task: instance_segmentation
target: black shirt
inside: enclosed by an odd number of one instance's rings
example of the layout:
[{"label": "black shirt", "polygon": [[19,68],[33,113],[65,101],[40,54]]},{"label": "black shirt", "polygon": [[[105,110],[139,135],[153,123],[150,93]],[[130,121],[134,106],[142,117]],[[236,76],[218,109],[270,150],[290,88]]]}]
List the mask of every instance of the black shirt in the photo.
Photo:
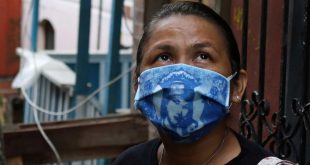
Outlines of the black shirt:
[{"label": "black shirt", "polygon": [[[160,144],[161,144],[161,140],[159,139],[154,139],[147,142],[131,147],[119,155],[115,162],[114,161],[113,165],[158,165],[157,155],[157,151]],[[253,142],[246,139],[242,136],[236,133],[235,134],[239,142],[241,149],[241,151],[238,156],[233,159],[229,162],[228,161],[227,165],[256,165],[264,158],[269,156],[273,156],[273,155],[265,150],[265,149],[258,145]]]}]

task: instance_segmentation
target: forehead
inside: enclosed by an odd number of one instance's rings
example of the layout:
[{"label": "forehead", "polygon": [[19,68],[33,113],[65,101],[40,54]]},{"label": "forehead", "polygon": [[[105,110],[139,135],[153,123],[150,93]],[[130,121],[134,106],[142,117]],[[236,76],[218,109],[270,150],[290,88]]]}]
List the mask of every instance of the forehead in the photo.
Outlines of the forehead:
[{"label": "forehead", "polygon": [[203,18],[199,16],[191,15],[183,15],[179,14],[177,15],[173,15],[166,18],[161,19],[154,24],[150,28],[150,35],[148,39],[148,44],[152,44],[152,41],[171,37],[176,35],[186,37],[188,41],[195,40],[200,40],[205,39],[218,44],[224,48],[222,49],[227,49],[227,41],[223,33],[222,28],[213,21],[206,18]]},{"label": "forehead", "polygon": [[160,19],[155,23],[153,29],[158,28],[160,28],[164,26],[168,26],[185,25],[194,27],[197,26],[206,26],[207,24],[211,24],[215,26],[216,26],[211,19],[200,17],[202,16],[199,16],[191,14],[186,15],[184,14],[174,14]]}]

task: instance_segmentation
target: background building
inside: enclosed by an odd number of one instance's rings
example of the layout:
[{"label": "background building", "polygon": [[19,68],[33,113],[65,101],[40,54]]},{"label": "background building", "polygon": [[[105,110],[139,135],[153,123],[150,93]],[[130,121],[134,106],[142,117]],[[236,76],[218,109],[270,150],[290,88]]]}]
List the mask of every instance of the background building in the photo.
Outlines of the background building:
[{"label": "background building", "polygon": [[[77,49],[79,17],[80,1],[78,0],[40,0],[39,13],[39,23],[38,46],[38,50],[42,50],[69,51],[76,51]],[[112,0],[97,0],[92,0],[91,16],[90,45],[90,51],[96,51],[107,52],[110,23]],[[127,20],[123,16],[122,22],[121,41],[122,45],[131,47],[132,43],[132,37],[129,33],[133,30],[132,26],[133,8],[133,0],[126,0],[124,4],[124,10]],[[32,9],[31,0],[22,0],[22,33],[23,34],[22,46],[26,48],[30,48],[31,23],[32,19],[31,15]],[[101,1],[101,5],[102,9],[100,9],[100,1]]]},{"label": "background building", "polygon": [[[309,164],[310,160],[307,156],[310,152],[309,142],[310,90],[310,31],[310,4],[309,0],[299,1],[287,0],[283,1],[277,0],[270,1],[266,0],[251,1],[247,0],[193,0],[208,5],[220,14],[231,26],[237,40],[241,56],[242,67],[248,71],[248,87],[241,106],[232,106],[231,126],[248,138],[269,149],[280,157],[291,160],[300,164]],[[112,158],[129,146],[156,136],[152,128],[147,129],[146,121],[135,115],[133,110],[128,115],[94,119],[120,108],[130,108],[130,80],[133,75],[129,74],[116,85],[106,94],[100,93],[94,102],[90,102],[91,107],[86,107],[88,113],[80,114],[79,118],[91,118],[91,120],[77,121],[77,125],[71,126],[66,119],[76,119],[76,115],[61,117],[49,118],[42,115],[41,118],[51,122],[51,126],[46,130],[52,138],[56,139],[56,145],[65,151],[61,154],[68,160],[77,159],[69,154],[78,153],[85,159],[96,158]],[[111,54],[119,54],[119,48],[109,55],[104,54],[111,50],[109,45],[116,40],[109,40],[111,20],[111,6],[119,0],[102,0],[102,12],[99,12],[100,0],[92,0],[90,23],[89,64],[83,69],[93,74],[86,74],[82,85],[87,86],[87,91],[83,93],[84,97],[107,81],[112,79],[110,75],[119,75],[121,69],[128,71],[135,58],[135,52],[144,27],[156,11],[163,5],[178,0],[126,0],[122,11],[117,15],[123,18],[120,32],[122,48],[132,46],[132,50],[113,60]],[[55,58],[63,61],[74,70],[76,64],[74,60],[78,53],[79,5],[86,0],[40,0],[39,13],[39,32],[37,45],[39,51],[43,51]],[[0,63],[1,93],[10,93],[9,85],[12,78],[18,70],[18,59],[15,55],[15,47],[20,46],[30,49],[32,9],[31,0],[10,0],[0,2],[3,8],[0,20],[0,33],[4,40],[0,40],[0,45],[2,53]],[[22,129],[10,134],[5,131],[4,138],[9,137],[7,145],[14,145],[13,141],[29,134],[33,136],[35,140],[31,143],[28,141],[17,145],[24,146],[35,145],[46,147],[44,141],[31,125],[32,130],[23,134],[18,134]],[[52,153],[39,148],[37,152],[31,152],[46,162],[55,161]],[[68,90],[63,90],[55,86],[57,92],[61,91],[77,100]],[[39,88],[30,92],[43,96],[47,95]],[[72,138],[65,133],[60,136],[56,133],[64,131],[76,136]],[[89,141],[87,138],[90,133],[94,138],[91,145],[87,145]],[[56,105],[61,105],[63,99],[55,93],[55,97],[60,98]],[[36,160],[22,155],[28,163]],[[85,163],[92,164],[103,163],[93,160]],[[53,107],[54,112],[61,111],[62,108]],[[57,125],[56,121],[63,121],[63,125]],[[73,145],[72,151],[64,150]],[[21,147],[21,152],[30,152]],[[24,112],[31,109],[29,105]],[[106,75],[110,76],[105,79],[101,79]],[[16,155],[15,149],[10,151]],[[42,99],[42,106],[46,102]],[[16,109],[25,109],[17,106]],[[90,154],[84,151],[93,151]],[[13,90],[14,95],[19,94]],[[113,21],[120,17],[114,17]],[[126,17],[121,16],[123,12]],[[67,138],[70,142],[63,140]],[[41,78],[42,82],[47,81]]]}]

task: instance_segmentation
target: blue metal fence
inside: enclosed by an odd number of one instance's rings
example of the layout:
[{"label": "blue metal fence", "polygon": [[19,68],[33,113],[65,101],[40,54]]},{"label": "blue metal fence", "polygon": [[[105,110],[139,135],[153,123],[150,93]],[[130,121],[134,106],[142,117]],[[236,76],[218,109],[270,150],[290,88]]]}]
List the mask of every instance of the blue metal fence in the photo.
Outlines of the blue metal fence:
[{"label": "blue metal fence", "polygon": [[[49,79],[41,75],[37,83],[28,90],[28,93],[33,102],[41,107],[49,110],[55,112],[61,112],[75,105],[75,95],[72,90],[73,86],[62,87],[58,87],[57,85],[52,83]],[[105,75],[105,61],[108,55],[104,54],[95,53],[90,55],[90,67],[86,68],[89,76],[87,84],[88,84],[88,93],[92,93],[101,86],[105,84],[105,77],[100,75]],[[101,91],[92,99],[87,103],[84,112],[82,113],[82,117],[94,117],[103,115],[107,114],[107,110],[103,108],[105,98],[107,97],[105,92],[106,88]],[[120,86],[118,86],[122,94],[115,96],[118,101],[116,108],[125,109],[130,109],[130,79],[131,76],[130,73],[124,75],[119,81]],[[64,62],[70,67],[74,70],[75,66],[76,60],[74,53],[60,54],[56,52],[54,53],[48,53],[54,58],[60,60]],[[119,62],[121,63],[121,73],[127,72],[132,64],[131,59],[131,50],[127,51],[121,51],[121,54]],[[40,112],[39,116],[41,121],[53,121],[69,119],[74,119],[76,112],[70,113],[61,117],[57,116],[51,116]],[[24,120],[25,123],[29,123],[33,122],[33,119],[31,111],[31,106],[26,103],[26,106]]]}]

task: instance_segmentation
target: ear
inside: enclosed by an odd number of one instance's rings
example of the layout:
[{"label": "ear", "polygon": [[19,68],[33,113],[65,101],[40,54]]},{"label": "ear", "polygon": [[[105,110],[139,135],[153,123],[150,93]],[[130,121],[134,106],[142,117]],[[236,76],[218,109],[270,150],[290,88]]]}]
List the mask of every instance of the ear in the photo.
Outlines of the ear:
[{"label": "ear", "polygon": [[240,102],[243,95],[245,91],[247,84],[247,72],[245,70],[241,69],[239,72],[239,74],[238,78],[236,78],[232,80],[232,83],[231,88],[232,86],[231,95],[231,101],[235,103],[239,103]]}]

